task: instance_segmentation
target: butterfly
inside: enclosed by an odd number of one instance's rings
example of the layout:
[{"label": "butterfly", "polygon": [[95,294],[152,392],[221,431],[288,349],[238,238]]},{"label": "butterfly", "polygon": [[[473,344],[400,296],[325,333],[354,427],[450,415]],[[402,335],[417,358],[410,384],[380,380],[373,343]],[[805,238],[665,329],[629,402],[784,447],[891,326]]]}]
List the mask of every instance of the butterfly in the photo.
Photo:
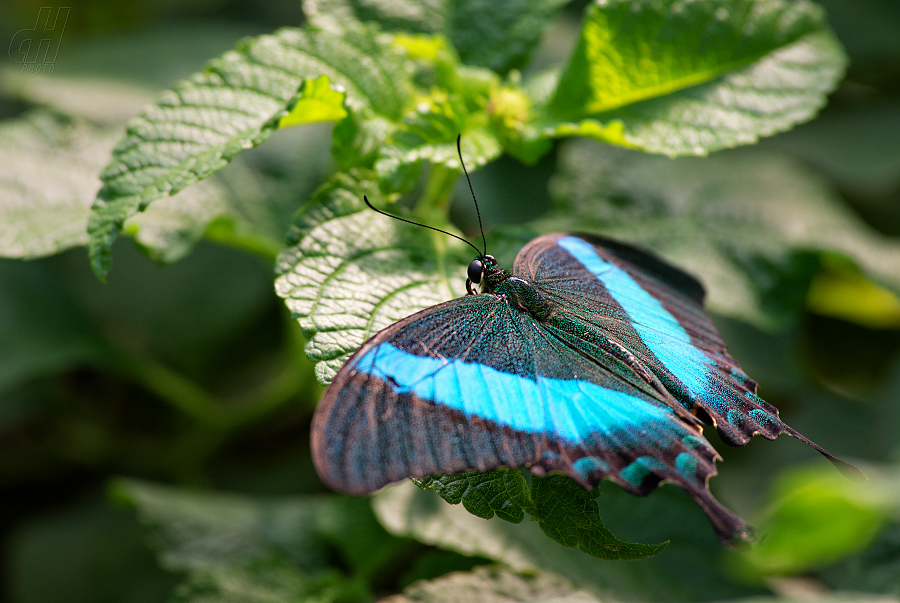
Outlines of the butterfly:
[{"label": "butterfly", "polygon": [[391,325],[370,338],[341,368],[323,396],[313,419],[312,446],[317,472],[332,489],[354,494],[368,493],[404,478],[525,466],[538,475],[560,471],[588,489],[607,477],[633,494],[646,495],[665,480],[685,489],[705,511],[719,537],[726,542],[749,538],[750,526],[717,501],[706,486],[719,456],[701,432],[704,426],[714,426],[725,443],[743,446],[755,433],[772,440],[783,432],[807,443],[851,475],[859,472],[782,422],[775,407],[756,396],[757,385],[726,351],[722,338],[703,310],[704,290],[697,280],[653,255],[618,242],[585,234],[557,233],[535,238],[518,253],[511,272],[501,269],[491,255],[480,255],[468,266],[468,295],[430,307]]},{"label": "butterfly", "polygon": [[[751,539],[751,527],[714,498],[707,485],[720,457],[701,431],[712,425],[726,444],[744,445],[757,433],[770,440],[786,433],[812,446],[852,479],[865,480],[858,468],[842,461],[782,422],[776,408],[756,395],[757,385],[727,352],[721,336],[703,309],[704,289],[695,278],[646,251],[590,234],[556,233],[537,237],[520,249],[510,272],[500,268],[495,258],[454,234],[445,232],[471,245],[478,255],[467,268],[466,296],[440,303],[394,323],[371,337],[347,360],[324,393],[313,418],[311,444],[316,471],[330,488],[352,494],[366,494],[408,477],[525,467],[538,476],[559,471],[589,490],[606,477],[634,495],[647,495],[664,481],[683,488],[702,508],[723,543]],[[365,199],[372,210],[406,222],[411,222],[375,208]]]}]

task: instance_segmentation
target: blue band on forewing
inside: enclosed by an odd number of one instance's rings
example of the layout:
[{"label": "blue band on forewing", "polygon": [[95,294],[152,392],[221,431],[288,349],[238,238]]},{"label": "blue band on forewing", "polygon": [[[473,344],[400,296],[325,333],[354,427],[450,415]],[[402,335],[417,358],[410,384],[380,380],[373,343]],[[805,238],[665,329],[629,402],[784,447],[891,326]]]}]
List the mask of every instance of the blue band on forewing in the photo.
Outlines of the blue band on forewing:
[{"label": "blue band on forewing", "polygon": [[711,362],[706,355],[692,344],[690,336],[673,315],[665,309],[661,303],[646,291],[623,269],[602,259],[590,244],[576,237],[566,236],[556,242],[599,279],[613,298],[630,317],[633,327],[647,347],[669,371],[685,385],[690,393],[698,397],[706,398],[708,383],[706,366]]},{"label": "blue band on forewing", "polygon": [[643,431],[651,423],[668,423],[672,416],[670,410],[634,396],[584,381],[541,378],[537,381],[504,372],[476,363],[417,356],[399,349],[389,343],[382,343],[367,352],[356,364],[355,369],[386,381],[391,380],[397,384],[395,391],[410,392],[423,399],[521,431],[539,433],[577,443],[597,435],[621,429]]}]

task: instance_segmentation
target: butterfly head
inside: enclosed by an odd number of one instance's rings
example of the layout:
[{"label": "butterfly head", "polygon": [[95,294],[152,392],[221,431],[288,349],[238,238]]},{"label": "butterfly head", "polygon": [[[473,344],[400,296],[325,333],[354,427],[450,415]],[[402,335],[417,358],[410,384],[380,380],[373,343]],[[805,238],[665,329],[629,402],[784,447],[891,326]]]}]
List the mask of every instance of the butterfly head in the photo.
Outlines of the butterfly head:
[{"label": "butterfly head", "polygon": [[[488,277],[500,271],[496,260],[493,256],[485,254],[478,257],[473,260],[468,267],[467,272],[467,288],[470,294],[474,294],[471,285],[474,284],[481,285],[482,283],[487,284]],[[481,289],[484,290],[484,285]]]}]

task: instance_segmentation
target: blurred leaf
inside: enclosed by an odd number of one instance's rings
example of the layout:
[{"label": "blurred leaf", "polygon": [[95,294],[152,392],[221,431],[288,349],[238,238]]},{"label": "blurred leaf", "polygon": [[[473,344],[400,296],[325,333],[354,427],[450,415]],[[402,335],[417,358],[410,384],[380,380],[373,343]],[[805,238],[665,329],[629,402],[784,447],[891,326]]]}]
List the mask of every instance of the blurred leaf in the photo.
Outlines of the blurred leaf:
[{"label": "blurred leaf", "polygon": [[808,296],[807,308],[819,314],[840,318],[876,329],[900,329],[900,298],[890,291],[873,283],[852,267],[843,266],[838,262],[826,263],[826,269],[815,276],[811,284]]},{"label": "blurred leaf", "polygon": [[[326,600],[367,600],[370,596],[362,579],[371,579],[403,544],[390,536],[375,522],[366,499],[341,499],[334,497],[256,498],[220,493],[197,493],[146,483],[121,480],[114,485],[115,498],[135,506],[139,518],[150,531],[149,539],[163,566],[171,571],[188,572],[191,577],[182,590],[182,600],[246,601],[269,601],[314,594]],[[336,549],[353,575],[350,579],[329,566]]]},{"label": "blurred leaf", "polygon": [[289,601],[313,601],[324,603],[362,601],[368,601],[372,598],[364,583],[348,580],[337,571],[328,571],[312,576],[281,559],[254,562],[245,566],[234,566],[207,568],[193,572],[185,583],[177,588],[171,603],[283,603]]},{"label": "blurred leaf", "polygon": [[603,146],[587,141],[571,143],[561,152],[560,169],[552,190],[562,206],[544,228],[568,228],[577,218],[581,227],[649,247],[680,267],[697,274],[708,289],[708,305],[713,311],[770,327],[792,320],[805,306],[807,288],[823,253],[837,253],[849,259],[870,277],[893,290],[900,291],[900,242],[881,235],[862,223],[815,176],[784,156],[751,150],[723,152],[705,159],[686,158],[671,160]]},{"label": "blurred leaf", "polygon": [[462,277],[466,260],[456,251],[459,247],[444,237],[432,238],[429,233],[373,213],[362,201],[365,194],[374,201],[380,198],[372,173],[352,171],[351,175],[339,174],[317,192],[313,199],[297,213],[289,245],[278,258],[276,289],[300,324],[307,339],[307,354],[317,365],[317,376],[322,384],[329,382],[351,353],[377,331],[416,311],[461,294],[465,289]]},{"label": "blurred leaf", "polygon": [[287,28],[271,35],[243,41],[237,48],[210,62],[205,69],[163,94],[156,104],[129,124],[127,135],[113,151],[113,160],[100,176],[104,184],[95,202],[89,224],[91,261],[96,273],[104,278],[109,269],[111,243],[116,239],[124,221],[161,197],[172,195],[223,168],[239,151],[259,144],[273,133],[306,78],[327,75],[332,83],[345,89],[349,108],[398,118],[407,100],[407,78],[399,58],[381,42],[377,31],[360,27],[349,28],[342,36]]},{"label": "blurred leaf", "polygon": [[279,123],[280,128],[325,121],[339,121],[348,115],[343,105],[345,98],[344,92],[331,87],[327,76],[323,75],[316,79],[307,78],[301,88],[295,104],[287,115],[283,117]]},{"label": "blurred leaf", "polygon": [[[0,256],[30,259],[55,254],[71,247],[85,245],[89,239],[87,231],[91,203],[101,185],[96,174],[108,160],[114,144],[121,134],[119,128],[98,128],[81,121],[35,111],[19,119],[6,122],[0,130]],[[156,261],[170,263],[183,258],[203,235],[210,222],[219,217],[236,218],[241,205],[259,201],[260,193],[252,190],[255,177],[243,168],[239,178],[211,179],[160,202],[146,212],[128,218],[123,228]],[[265,236],[260,236],[261,227],[245,219],[242,223],[247,237],[253,236],[265,247]],[[267,247],[280,248],[280,237]]]},{"label": "blurred leaf", "polygon": [[0,68],[0,90],[13,97],[52,108],[65,114],[80,117],[99,124],[120,125],[154,101],[155,92],[199,69],[212,56],[218,55],[234,46],[234,41],[244,36],[262,33],[257,26],[244,21],[231,23],[203,20],[181,23],[168,21],[163,25],[95,36],[66,36],[64,57],[55,63],[52,74],[21,73],[21,69]]},{"label": "blurred leaf", "polygon": [[[133,84],[99,79],[68,78],[60,75],[23,74],[16,70],[7,70],[0,68],[0,91],[5,95],[54,110],[104,126],[119,126],[154,100],[154,90]],[[94,174],[98,172],[108,160],[108,156]],[[113,138],[110,142],[110,150],[117,140]]]},{"label": "blurred leaf", "polygon": [[105,32],[101,35],[65,37],[65,55],[54,66],[52,77],[72,81],[119,82],[139,86],[153,92],[189,75],[203,66],[211,56],[216,56],[232,48],[236,40],[246,36],[264,33],[259,24],[247,19],[226,21],[222,20],[192,18],[181,22],[166,19],[164,23],[154,24],[140,28]]},{"label": "blurred leaf", "polygon": [[549,601],[556,603],[600,603],[601,599],[586,591],[576,589],[566,580],[553,574],[542,572],[530,575],[518,574],[501,567],[478,567],[470,572],[457,572],[435,580],[415,582],[404,590],[402,594],[386,599],[386,603],[411,603],[417,601],[427,601],[433,603],[448,603],[462,601],[475,601],[487,603],[543,603]]},{"label": "blurred leaf", "polygon": [[54,254],[71,247],[84,245],[88,239],[86,228],[91,201],[99,187],[96,175],[106,161],[118,135],[118,130],[98,129],[84,123],[45,113],[36,112],[0,125],[0,236],[0,257],[33,258]]},{"label": "blurred leaf", "polygon": [[767,140],[765,145],[788,151],[823,171],[844,188],[857,193],[878,192],[900,185],[900,149],[896,143],[900,136],[900,105],[890,104],[876,107],[868,106],[844,110],[834,109],[828,111],[819,118],[792,131]]},{"label": "blurred leaf", "polygon": [[428,33],[440,33],[452,42],[464,63],[489,68],[502,74],[525,65],[534,49],[560,9],[569,0],[509,0],[502,2],[482,0],[304,0],[304,12],[314,25],[328,29],[340,29],[349,18],[377,22],[386,29]]},{"label": "blurred leaf", "polygon": [[894,468],[885,470],[874,467],[867,469],[868,483],[853,483],[831,469],[818,468],[795,470],[780,477],[776,483],[772,496],[773,500],[764,518],[759,524],[760,541],[754,548],[743,554],[744,560],[762,574],[792,574],[813,569],[864,549],[870,542],[888,517],[900,518],[900,473]]},{"label": "blurred leaf", "polygon": [[716,0],[703,2],[607,0],[588,7],[581,39],[546,110],[544,126],[556,135],[582,135],[669,156],[704,155],[710,151],[745,144],[812,118],[841,77],[846,60],[838,42],[828,30],[821,10],[811,2],[779,0]]},{"label": "blurred leaf", "polygon": [[882,531],[865,551],[849,556],[817,572],[818,577],[831,587],[842,590],[884,593],[900,598],[900,525],[895,522]]},{"label": "blurred leaf", "polygon": [[[192,379],[207,381],[230,399],[233,391],[231,381],[233,365],[227,364],[263,351],[256,347],[244,348],[240,342],[247,333],[259,328],[269,314],[278,311],[279,303],[272,290],[272,263],[232,248],[202,242],[183,262],[163,267],[151,261],[125,240],[116,248],[123,270],[103,284],[92,274],[82,250],[75,250],[47,260],[52,270],[71,286],[76,298],[86,309],[101,333],[116,347],[161,361]],[[282,335],[266,330],[260,334],[265,340],[278,342]],[[226,382],[221,375],[222,363],[226,363]]]},{"label": "blurred leaf", "polygon": [[152,555],[142,543],[140,526],[130,514],[110,507],[107,501],[93,494],[86,499],[68,502],[65,506],[29,518],[17,526],[5,548],[7,580],[6,595],[17,603],[46,603],[50,601],[65,601],[69,603],[95,603],[99,601],[115,601],[121,603],[156,603],[167,599],[178,579],[159,568]]},{"label": "blurred leaf", "polygon": [[0,373],[0,393],[27,380],[64,370],[83,363],[97,362],[107,357],[109,349],[90,317],[79,304],[64,282],[54,276],[43,264],[0,259]]}]

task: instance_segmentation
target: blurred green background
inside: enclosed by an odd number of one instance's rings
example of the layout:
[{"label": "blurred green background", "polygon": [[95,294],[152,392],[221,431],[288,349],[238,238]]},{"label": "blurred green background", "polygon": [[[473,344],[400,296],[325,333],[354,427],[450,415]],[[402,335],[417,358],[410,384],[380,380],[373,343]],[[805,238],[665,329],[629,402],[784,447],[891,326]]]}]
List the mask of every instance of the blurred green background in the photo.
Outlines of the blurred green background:
[{"label": "blurred green background", "polygon": [[[0,593],[14,602],[167,601],[186,570],[159,557],[165,550],[139,522],[140,496],[123,481],[110,497],[111,480],[123,477],[174,485],[187,491],[229,491],[257,497],[322,493],[308,450],[309,420],[321,391],[302,352],[302,337],[272,288],[273,255],[263,249],[253,253],[207,240],[174,265],[154,264],[126,238],[114,246],[115,267],[106,286],[92,276],[83,247],[35,261],[0,260]],[[627,571],[661,585],[644,593],[624,581],[612,591],[623,600],[704,600],[811,593],[831,589],[900,596],[900,301],[838,260],[823,265],[810,286],[803,315],[769,331],[717,317],[730,350],[789,424],[843,458],[859,463],[873,478],[865,487],[842,482],[814,452],[788,438],[732,449],[710,437],[725,458],[711,488],[726,503],[771,536],[743,555],[722,550],[684,494],[668,487],[638,502],[605,483],[600,514],[619,537],[650,543],[672,538],[672,547],[651,562],[629,562]],[[98,0],[73,3],[53,74],[22,74],[4,52],[0,59],[0,120],[13,120],[39,105],[116,129],[158,93],[240,39],[304,21],[298,0]],[[831,24],[852,59],[848,74],[818,119],[758,144],[763,152],[789,154],[826,183],[859,218],[887,237],[900,237],[900,4],[893,0],[824,0]],[[330,128],[311,126],[280,132],[264,145],[245,154],[240,169],[251,175],[251,194],[269,194],[283,200],[271,217],[273,232],[284,231],[293,210],[330,173]],[[533,168],[503,158],[472,176],[489,224],[517,224],[540,217],[551,204],[550,181],[566,142]],[[377,596],[398,592],[415,577],[433,577],[489,561],[383,535],[385,560],[367,586]],[[565,56],[573,43],[583,3],[573,3],[553,27],[533,63],[545,65]],[[0,5],[0,42],[33,25],[42,2],[9,0]],[[452,217],[467,231],[474,227],[467,193],[459,192]],[[347,560],[328,562],[342,572]],[[374,547],[362,539],[348,547]]]}]

